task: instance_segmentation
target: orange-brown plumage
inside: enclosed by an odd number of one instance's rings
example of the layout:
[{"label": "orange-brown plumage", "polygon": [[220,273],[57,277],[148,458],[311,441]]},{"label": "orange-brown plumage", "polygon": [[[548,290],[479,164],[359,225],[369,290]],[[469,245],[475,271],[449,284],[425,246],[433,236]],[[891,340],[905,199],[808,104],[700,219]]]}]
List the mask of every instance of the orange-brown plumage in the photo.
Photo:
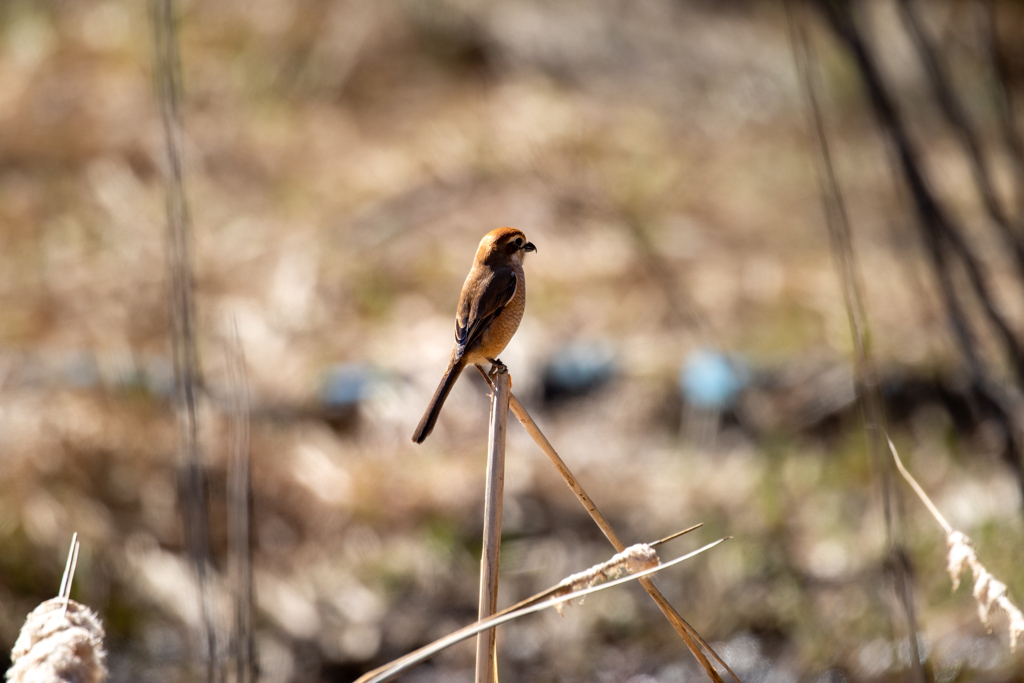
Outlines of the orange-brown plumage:
[{"label": "orange-brown plumage", "polygon": [[489,232],[480,242],[473,264],[461,291],[456,317],[456,342],[446,371],[413,436],[413,441],[420,443],[431,433],[444,402],[462,371],[467,365],[494,362],[516,332],[525,310],[525,277],[522,260],[526,252],[537,250],[519,229],[503,227]]}]

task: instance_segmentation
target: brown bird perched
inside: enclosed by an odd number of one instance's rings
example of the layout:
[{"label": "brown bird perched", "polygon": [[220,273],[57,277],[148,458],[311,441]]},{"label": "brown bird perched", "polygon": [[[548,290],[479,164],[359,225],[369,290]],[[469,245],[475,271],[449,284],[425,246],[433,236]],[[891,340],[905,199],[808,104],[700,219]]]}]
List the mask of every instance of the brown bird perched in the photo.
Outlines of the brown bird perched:
[{"label": "brown bird perched", "polygon": [[467,366],[487,361],[493,365],[501,365],[497,357],[514,335],[521,321],[525,307],[525,280],[523,261],[526,252],[536,251],[536,247],[528,241],[522,231],[508,226],[490,231],[480,242],[474,262],[461,291],[455,322],[455,343],[447,369],[412,438],[415,443],[422,443],[434,428],[443,405],[459,376]]}]

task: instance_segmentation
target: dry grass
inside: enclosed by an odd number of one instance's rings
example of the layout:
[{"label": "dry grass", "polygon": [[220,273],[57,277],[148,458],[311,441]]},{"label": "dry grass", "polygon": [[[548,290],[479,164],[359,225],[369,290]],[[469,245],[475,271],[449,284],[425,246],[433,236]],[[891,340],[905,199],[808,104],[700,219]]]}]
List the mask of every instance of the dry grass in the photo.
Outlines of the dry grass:
[{"label": "dry grass", "polygon": [[1024,636],[1024,614],[1009,598],[1006,585],[994,577],[982,564],[976,555],[974,542],[966,535],[951,526],[915,479],[904,466],[891,440],[889,446],[898,470],[946,534],[946,544],[948,549],[947,569],[955,591],[959,586],[965,572],[969,567],[974,577],[973,597],[977,603],[979,619],[986,627],[990,626],[990,613],[994,608],[1004,613],[1008,620],[1009,648],[1015,652],[1018,641]]}]

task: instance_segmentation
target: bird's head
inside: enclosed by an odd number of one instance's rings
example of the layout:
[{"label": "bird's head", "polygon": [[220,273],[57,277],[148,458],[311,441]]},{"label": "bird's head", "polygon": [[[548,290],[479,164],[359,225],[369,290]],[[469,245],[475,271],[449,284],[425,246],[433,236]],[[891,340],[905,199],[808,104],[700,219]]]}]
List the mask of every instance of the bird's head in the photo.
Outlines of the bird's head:
[{"label": "bird's head", "polygon": [[515,259],[522,262],[526,252],[533,252],[537,250],[534,244],[528,241],[521,230],[510,227],[502,227],[491,231],[482,239],[478,251],[478,259],[490,261],[495,259],[500,260]]}]

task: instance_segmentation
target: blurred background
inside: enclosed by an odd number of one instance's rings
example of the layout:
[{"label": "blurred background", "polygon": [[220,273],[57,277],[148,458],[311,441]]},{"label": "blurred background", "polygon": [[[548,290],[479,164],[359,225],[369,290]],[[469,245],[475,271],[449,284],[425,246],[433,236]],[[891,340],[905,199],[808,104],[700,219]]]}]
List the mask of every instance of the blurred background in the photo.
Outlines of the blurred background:
[{"label": "blurred background", "polygon": [[[664,548],[670,558],[727,534],[734,540],[659,576],[664,593],[746,682],[903,680],[910,657],[908,627],[894,589],[879,484],[855,391],[854,346],[820,200],[814,146],[782,2],[693,0],[405,0],[383,3],[349,0],[179,1],[186,189],[191,212],[198,348],[203,380],[198,420],[209,485],[211,584],[223,657],[231,618],[227,584],[228,341],[237,326],[250,391],[256,643],[263,681],[346,681],[475,619],[489,398],[475,372],[463,375],[430,439],[416,447],[409,438],[446,365],[459,290],[482,234],[503,224],[521,228],[539,249],[527,259],[528,305],[520,330],[504,354],[517,394],[626,542],[654,540],[700,521],[704,528]],[[152,81],[152,29],[146,3],[124,0],[6,0],[0,6],[0,648],[8,653],[27,611],[57,591],[72,531],[83,541],[73,595],[99,612],[107,629],[112,681],[193,681],[200,615],[175,482],[179,462],[167,293],[163,130]],[[1011,341],[1024,339],[1023,280],[977,185],[961,131],[947,121],[898,1],[874,0],[857,6],[857,22],[901,111],[933,191],[964,231],[1006,329],[996,326],[966,267],[937,270],[893,149],[873,113],[858,66],[821,11],[805,8],[828,137],[851,223],[873,355],[891,433],[907,464],[954,526],[975,538],[982,561],[1022,600],[1019,376]],[[652,603],[636,585],[592,596],[581,606],[530,617],[498,631],[501,680],[660,683],[708,680]],[[1017,2],[921,2],[920,17],[985,157],[1003,216],[1021,234],[1014,98],[1024,85],[1024,13]],[[526,432],[513,420],[509,427],[500,606],[508,605],[610,556],[612,550]],[[968,581],[951,593],[942,532],[916,499],[905,497],[902,527],[917,617],[917,639],[929,678],[944,681],[1024,681],[1024,659],[1009,650],[1004,617],[982,626]],[[408,681],[472,681],[474,645],[463,643],[404,677]],[[943,281],[962,296],[973,347],[953,335]],[[988,386],[1011,410],[992,410],[979,386]]]}]

